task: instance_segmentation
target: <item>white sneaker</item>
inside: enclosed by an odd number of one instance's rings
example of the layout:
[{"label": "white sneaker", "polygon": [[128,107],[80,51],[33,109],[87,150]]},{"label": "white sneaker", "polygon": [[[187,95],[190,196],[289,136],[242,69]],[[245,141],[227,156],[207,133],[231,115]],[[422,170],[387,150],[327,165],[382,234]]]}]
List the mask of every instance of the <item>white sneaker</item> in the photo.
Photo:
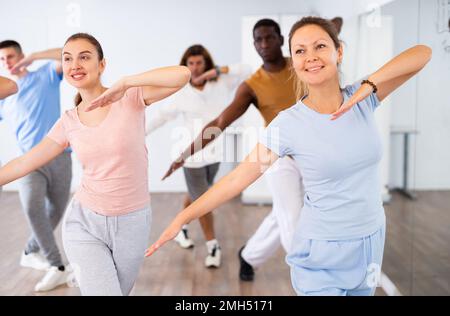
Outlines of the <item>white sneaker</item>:
[{"label": "white sneaker", "polygon": [[174,239],[179,245],[181,247],[185,249],[191,248],[194,247],[194,243],[193,240],[188,237],[188,230],[184,228],[183,228]]},{"label": "white sneaker", "polygon": [[60,271],[57,267],[53,266],[48,269],[46,274],[36,285],[34,289],[37,292],[41,292],[48,291],[52,290],[61,285],[66,283],[71,280],[73,272],[68,269],[64,271]]},{"label": "white sneaker", "polygon": [[38,270],[45,271],[50,268],[50,265],[48,261],[39,253],[33,253],[25,254],[25,252],[23,252],[21,257],[20,264],[23,267],[32,268]]},{"label": "white sneaker", "polygon": [[79,270],[76,265],[73,269],[71,264],[69,264],[65,266],[66,270],[68,270],[67,283],[68,287],[73,288],[79,288],[79,284],[77,278],[80,278],[80,270]]},{"label": "white sneaker", "polygon": [[205,266],[208,268],[219,268],[221,264],[221,249],[217,244],[212,250],[212,252],[208,254],[208,255],[205,260]]}]

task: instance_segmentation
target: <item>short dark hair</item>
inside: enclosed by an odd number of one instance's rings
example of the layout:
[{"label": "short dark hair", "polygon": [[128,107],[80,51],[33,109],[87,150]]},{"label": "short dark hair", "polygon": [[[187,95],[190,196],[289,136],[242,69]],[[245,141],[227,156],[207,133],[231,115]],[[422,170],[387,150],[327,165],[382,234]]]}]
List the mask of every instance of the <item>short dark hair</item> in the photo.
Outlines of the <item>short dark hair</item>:
[{"label": "short dark hair", "polygon": [[253,29],[253,35],[258,27],[273,27],[278,35],[281,36],[282,36],[280,27],[278,23],[271,19],[260,19],[255,25]]},{"label": "short dark hair", "polygon": [[20,44],[16,41],[12,40],[6,40],[1,42],[0,43],[0,49],[8,48],[13,47],[18,53],[22,53],[22,49]]}]

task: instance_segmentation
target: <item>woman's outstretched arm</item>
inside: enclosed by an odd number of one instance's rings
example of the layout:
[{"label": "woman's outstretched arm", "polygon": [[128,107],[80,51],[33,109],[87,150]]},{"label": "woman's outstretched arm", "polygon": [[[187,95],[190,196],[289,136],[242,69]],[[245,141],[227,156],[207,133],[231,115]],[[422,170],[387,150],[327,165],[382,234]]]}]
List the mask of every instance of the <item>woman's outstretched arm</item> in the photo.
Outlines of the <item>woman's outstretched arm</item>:
[{"label": "woman's outstretched arm", "polygon": [[85,111],[90,111],[98,107],[108,106],[108,105],[121,99],[127,90],[133,87],[143,87],[143,97],[146,105],[149,105],[165,98],[173,94],[182,88],[189,82],[191,74],[188,68],[184,66],[169,66],[148,71],[144,73],[125,77],[121,79],[117,82],[100,96],[91,102],[91,104]]},{"label": "woman's outstretched arm", "polygon": [[0,186],[7,184],[20,178],[38,169],[51,161],[63,152],[65,148],[46,136],[41,142],[28,152],[21,156],[13,160],[1,168],[0,169]]},{"label": "woman's outstretched arm", "polygon": [[[394,91],[422,70],[432,57],[432,49],[424,45],[417,45],[403,52],[387,63],[374,73],[368,77],[368,80],[375,84],[378,90],[376,94],[379,100],[382,101]],[[373,91],[372,85],[364,84],[353,95],[337,112],[333,113],[332,119],[336,119],[349,110],[352,106],[368,97]]]},{"label": "woman's outstretched arm", "polygon": [[183,225],[188,223],[197,218],[198,218],[215,209],[220,205],[226,202],[239,194],[261,176],[278,158],[276,154],[261,144],[258,144],[239,166],[234,169],[231,173],[224,177],[205,193],[188,207],[177,215],[168,228],[164,231],[160,237],[147,251],[145,255],[149,256],[165,243],[175,237],[181,229]]}]

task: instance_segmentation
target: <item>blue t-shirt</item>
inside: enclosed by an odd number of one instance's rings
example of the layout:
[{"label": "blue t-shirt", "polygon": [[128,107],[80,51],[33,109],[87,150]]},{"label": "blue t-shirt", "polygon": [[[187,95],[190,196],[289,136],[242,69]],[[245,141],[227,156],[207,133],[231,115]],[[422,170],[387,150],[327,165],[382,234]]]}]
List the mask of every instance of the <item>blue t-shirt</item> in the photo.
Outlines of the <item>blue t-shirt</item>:
[{"label": "blue t-shirt", "polygon": [[34,72],[31,72],[17,81],[18,89],[18,93],[0,101],[0,120],[3,119],[13,128],[20,150],[24,153],[28,151],[40,142],[44,138],[60,116],[60,83],[62,79],[62,74],[57,74],[55,62],[51,62],[44,65]]},{"label": "blue t-shirt", "polygon": [[[347,240],[368,236],[380,229],[385,222],[385,216],[382,202],[379,175],[379,163],[382,157],[382,146],[373,113],[380,103],[376,95],[372,94],[335,121],[330,121],[331,115],[318,113],[305,105],[301,101],[292,107],[279,113],[260,137],[260,142],[281,157],[289,155],[294,158],[302,173],[305,189],[304,206],[301,212],[297,236],[301,238],[324,240]],[[343,94],[345,101],[359,88],[360,83],[344,88]]]}]

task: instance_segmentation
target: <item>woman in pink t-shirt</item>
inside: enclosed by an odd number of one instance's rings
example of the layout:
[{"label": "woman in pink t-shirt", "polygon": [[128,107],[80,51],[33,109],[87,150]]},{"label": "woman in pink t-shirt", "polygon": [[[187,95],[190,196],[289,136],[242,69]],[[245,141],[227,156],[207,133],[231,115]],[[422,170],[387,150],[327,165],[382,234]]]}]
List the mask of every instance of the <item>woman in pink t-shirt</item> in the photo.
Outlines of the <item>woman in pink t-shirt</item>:
[{"label": "woman in pink t-shirt", "polygon": [[15,82],[7,78],[0,76],[0,100],[5,98],[17,92],[17,86]]},{"label": "woman in pink t-shirt", "polygon": [[4,166],[0,171],[0,185],[16,180],[46,164],[70,146],[81,163],[83,170],[81,184],[68,208],[63,223],[63,240],[64,248],[83,295],[128,295],[133,287],[141,265],[149,236],[151,220],[150,198],[148,192],[148,164],[145,140],[145,107],[176,92],[189,82],[190,72],[187,67],[177,66],[162,68],[123,78],[108,89],[103,86],[100,79],[106,65],[101,46],[95,38],[88,34],[80,33],[70,37],[64,46],[62,60],[64,76],[68,82],[78,90],[75,108],[64,113],[43,141],[27,153]]},{"label": "woman in pink t-shirt", "polygon": [[[0,76],[0,100],[5,98],[13,94],[17,93],[17,86],[15,82],[7,78]],[[2,190],[2,186],[0,184],[0,195]],[[1,160],[0,162],[0,168],[1,166]],[[0,115],[0,119],[1,121],[1,117]]]}]

